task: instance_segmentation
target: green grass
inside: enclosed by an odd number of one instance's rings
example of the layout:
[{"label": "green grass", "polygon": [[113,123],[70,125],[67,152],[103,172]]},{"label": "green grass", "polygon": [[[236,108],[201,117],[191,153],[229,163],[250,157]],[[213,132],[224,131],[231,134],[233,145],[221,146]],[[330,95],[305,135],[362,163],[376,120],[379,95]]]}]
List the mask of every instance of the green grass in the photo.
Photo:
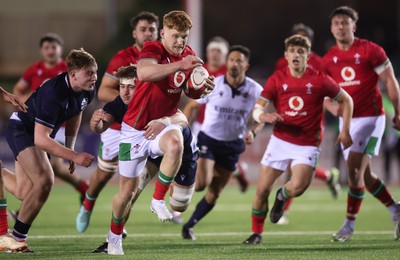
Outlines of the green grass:
[{"label": "green grass", "polygon": [[[126,226],[128,238],[124,240],[125,255],[118,258],[123,259],[322,259],[399,259],[400,251],[400,241],[393,241],[393,226],[388,212],[378,201],[368,194],[365,199],[356,224],[356,231],[351,241],[344,243],[331,242],[331,234],[339,229],[345,216],[346,196],[344,191],[337,202],[331,198],[328,190],[321,187],[312,187],[301,197],[295,200],[292,205],[289,225],[284,226],[274,225],[266,220],[263,244],[257,245],[245,245],[241,244],[251,233],[251,221],[250,217],[251,203],[255,188],[250,189],[246,194],[241,194],[236,186],[228,186],[213,211],[195,227],[196,241],[183,241],[180,236],[181,225],[159,222],[154,214],[150,212],[149,205],[153,188],[152,184],[138,201]],[[111,214],[111,200],[118,187],[111,185],[104,190],[97,202],[89,229],[83,234],[75,232],[75,218],[78,211],[78,195],[71,187],[56,184],[48,201],[31,228],[28,243],[34,254],[10,254],[0,253],[0,259],[32,258],[37,259],[102,259],[117,258],[102,254],[94,254],[90,252],[103,241],[108,231]],[[189,210],[183,216],[187,220],[203,194],[196,192]],[[9,195],[9,208],[18,208],[18,202]],[[391,189],[395,197],[400,198],[400,192],[397,187]],[[271,204],[274,198],[270,198]]]}]

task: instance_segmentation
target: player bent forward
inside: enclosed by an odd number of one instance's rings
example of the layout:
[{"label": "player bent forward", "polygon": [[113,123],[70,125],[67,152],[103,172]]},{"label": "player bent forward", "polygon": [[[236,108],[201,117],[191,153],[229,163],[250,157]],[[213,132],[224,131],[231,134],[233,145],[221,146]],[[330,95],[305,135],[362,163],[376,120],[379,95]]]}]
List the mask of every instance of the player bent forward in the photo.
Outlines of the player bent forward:
[{"label": "player bent forward", "polygon": [[[321,122],[323,114],[323,104],[325,97],[332,98],[343,105],[343,127],[336,141],[342,143],[345,150],[352,142],[349,131],[353,107],[352,98],[343,90],[328,76],[307,66],[307,61],[310,55],[311,44],[307,38],[299,35],[293,35],[285,40],[285,57],[288,62],[288,68],[276,72],[267,80],[262,93],[253,111],[253,118],[258,122],[275,124],[270,141],[261,161],[258,184],[252,207],[252,228],[253,234],[242,243],[255,244],[261,243],[264,224],[268,211],[268,198],[274,183],[291,163],[292,179],[277,191],[275,202],[270,214],[271,223],[277,223],[283,214],[283,206],[286,199],[300,196],[308,187],[312,179],[318,158],[321,133]],[[264,112],[264,107],[273,102],[277,112],[270,113]]]}]

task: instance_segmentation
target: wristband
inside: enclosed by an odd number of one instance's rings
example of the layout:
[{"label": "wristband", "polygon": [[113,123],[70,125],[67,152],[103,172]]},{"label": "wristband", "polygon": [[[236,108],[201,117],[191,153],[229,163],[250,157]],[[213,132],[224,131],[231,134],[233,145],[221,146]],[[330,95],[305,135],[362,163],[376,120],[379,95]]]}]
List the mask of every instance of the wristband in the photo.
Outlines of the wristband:
[{"label": "wristband", "polygon": [[253,110],[253,111],[252,115],[254,120],[258,123],[261,123],[260,119],[261,113],[262,115],[264,111],[262,106],[258,104],[256,104]]}]

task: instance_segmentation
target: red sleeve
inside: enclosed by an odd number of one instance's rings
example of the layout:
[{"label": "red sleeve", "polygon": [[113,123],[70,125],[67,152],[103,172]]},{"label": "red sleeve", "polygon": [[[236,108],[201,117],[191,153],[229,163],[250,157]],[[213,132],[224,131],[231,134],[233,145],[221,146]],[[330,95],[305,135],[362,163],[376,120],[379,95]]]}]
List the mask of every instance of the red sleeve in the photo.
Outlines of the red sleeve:
[{"label": "red sleeve", "polygon": [[264,88],[262,92],[261,93],[261,98],[268,100],[268,101],[272,102],[275,100],[276,94],[276,73],[275,73],[270,77],[269,77],[264,86]]},{"label": "red sleeve", "polygon": [[156,42],[148,42],[146,43],[145,43],[143,48],[140,54],[139,59],[146,58],[151,58],[157,61],[160,61],[162,56],[163,51],[160,45]]},{"label": "red sleeve", "polygon": [[36,72],[37,74],[37,63],[35,63],[35,64],[31,66],[24,72],[22,77],[25,81],[29,83],[29,85],[32,85],[32,80],[35,75]]},{"label": "red sleeve", "polygon": [[325,74],[324,75],[324,83],[323,81],[324,90],[326,90],[325,95],[333,99],[334,98],[336,98],[339,94],[341,90],[341,89],[335,81],[329,76]]},{"label": "red sleeve", "polygon": [[107,67],[106,72],[107,73],[111,75],[115,75],[116,71],[121,67],[130,65],[122,51],[120,51],[111,59]]},{"label": "red sleeve", "polygon": [[369,61],[371,62],[371,66],[375,69],[377,67],[378,67],[384,63],[388,58],[383,48],[376,44],[369,41],[368,50],[370,57]]}]

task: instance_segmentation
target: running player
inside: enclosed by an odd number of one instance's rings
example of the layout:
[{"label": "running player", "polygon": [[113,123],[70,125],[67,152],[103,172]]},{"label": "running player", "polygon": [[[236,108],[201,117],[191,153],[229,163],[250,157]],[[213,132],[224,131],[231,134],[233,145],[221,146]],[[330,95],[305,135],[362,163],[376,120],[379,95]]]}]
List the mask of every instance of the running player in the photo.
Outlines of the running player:
[{"label": "running player", "polygon": [[[58,156],[70,162],[70,173],[74,172],[76,164],[86,167],[90,166],[94,159],[92,155],[83,152],[79,153],[73,150],[83,111],[93,98],[95,85],[97,78],[97,64],[92,55],[81,49],[71,51],[66,58],[68,71],[61,74],[46,82],[31,95],[26,102],[28,108],[27,113],[17,112],[11,115],[6,135],[8,143],[15,157],[16,192],[15,196],[22,201],[20,210],[12,235],[7,235],[6,245],[0,246],[4,250],[14,252],[29,251],[26,241],[30,227],[42,208],[48,197],[54,182],[54,174],[50,165],[49,155]],[[53,139],[58,129],[66,121],[66,146],[61,145]]]},{"label": "running player", "polygon": [[[350,133],[354,142],[350,149],[343,152],[348,168],[348,181],[349,189],[348,193],[346,218],[341,228],[333,237],[334,241],[346,242],[352,237],[356,218],[361,206],[365,191],[365,188],[385,206],[391,214],[395,226],[394,239],[398,240],[400,229],[400,204],[394,200],[383,182],[371,169],[371,157],[378,154],[385,126],[385,117],[382,102],[382,96],[378,86],[378,80],[384,82],[388,90],[388,94],[394,108],[393,127],[400,131],[400,103],[399,86],[394,74],[393,68],[384,50],[376,44],[369,41],[355,37],[356,25],[358,18],[358,14],[353,8],[342,6],[335,9],[330,16],[331,22],[331,31],[336,41],[336,45],[330,49],[324,57],[326,71],[333,79],[351,95],[354,101],[354,111],[351,123]],[[343,121],[340,117],[339,126],[343,126]]]},{"label": "running player", "polygon": [[[299,35],[293,35],[285,40],[285,57],[289,64],[286,69],[277,71],[267,80],[262,93],[253,111],[254,121],[274,124],[273,133],[266,150],[261,161],[257,190],[253,202],[251,218],[253,234],[242,243],[255,244],[261,243],[264,224],[268,211],[268,198],[275,182],[290,165],[292,173],[291,179],[282,187],[278,189],[273,207],[270,214],[271,223],[277,223],[283,214],[283,207],[286,199],[300,196],[308,187],[313,177],[319,153],[319,147],[321,140],[321,124],[323,113],[323,105],[325,97],[333,98],[338,102],[343,104],[343,127],[336,142],[341,142],[345,149],[351,145],[352,141],[349,133],[350,121],[352,113],[352,101],[349,95],[344,91],[328,76],[307,66],[307,61],[310,54],[311,44],[307,37]],[[264,107],[270,103],[274,104],[277,112],[268,113],[264,111]]]},{"label": "running player", "polygon": [[[120,83],[116,75],[119,68],[128,66],[132,64],[136,64],[137,60],[145,42],[157,40],[159,20],[158,16],[150,12],[141,12],[136,16],[131,18],[130,23],[132,27],[132,36],[135,41],[134,45],[119,51],[110,61],[103,77],[99,89],[98,96],[101,101],[110,102],[119,96]],[[82,205],[76,219],[76,227],[79,232],[83,232],[87,229],[92,211],[96,200],[102,190],[108,182],[117,171],[118,167],[118,157],[121,123],[117,120],[113,120],[115,121],[105,132],[101,133],[101,139],[98,156],[98,164],[96,170],[91,174],[89,187]],[[127,232],[124,229],[124,238]]]},{"label": "running player", "polygon": [[196,191],[202,191],[207,188],[206,193],[202,200],[198,203],[194,212],[188,222],[184,224],[181,233],[183,239],[195,240],[196,239],[193,233],[193,227],[204,217],[211,211],[216,204],[217,200],[234,171],[240,154],[244,152],[245,146],[253,143],[256,133],[262,128],[263,124],[254,123],[250,129],[246,130],[247,123],[250,114],[262,91],[262,86],[252,79],[245,76],[249,66],[250,54],[250,50],[246,47],[239,45],[235,45],[230,48],[227,58],[227,72],[225,76],[217,77],[215,81],[215,88],[212,94],[205,98],[197,101],[200,103],[206,103],[205,119],[198,137],[198,144],[200,151],[200,157],[198,161],[198,170],[196,176]]},{"label": "running player", "polygon": [[[108,236],[108,254],[117,255],[124,254],[122,246],[122,233],[127,213],[139,183],[139,176],[145,166],[148,156],[157,157],[163,155],[150,208],[158,217],[159,221],[170,221],[173,217],[166,207],[164,200],[166,194],[182,162],[183,144],[182,130],[180,126],[172,124],[168,119],[161,124],[166,128],[158,128],[159,124],[152,124],[148,125],[150,121],[161,118],[171,116],[177,112],[178,106],[182,91],[182,87],[190,72],[195,67],[203,64],[202,60],[194,55],[187,42],[192,23],[188,15],[182,11],[171,11],[163,17],[163,28],[160,33],[162,38],[161,42],[147,42],[144,46],[140,55],[137,66],[138,81],[134,96],[123,119],[121,130],[121,139],[119,155],[120,187],[118,192],[113,199],[113,211],[110,230]],[[186,209],[173,201],[169,203],[174,211],[182,211]],[[214,77],[210,76],[206,81],[206,89],[212,89],[214,85],[213,81]]]},{"label": "running player", "polygon": [[[52,33],[47,33],[42,36],[39,43],[41,60],[35,63],[26,70],[23,75],[15,85],[13,90],[14,94],[26,101],[33,92],[43,84],[43,83],[67,70],[67,62],[62,58],[63,48],[63,40],[59,35]],[[80,194],[80,202],[82,203],[86,191],[88,187],[87,182],[83,180],[76,174],[70,174],[68,168],[64,163],[62,159],[53,155],[50,160],[55,176],[61,179],[75,188]],[[58,142],[64,145],[65,143],[65,126],[63,125],[57,133],[54,139]],[[16,215],[12,216],[15,218],[18,213],[16,210]]]}]

